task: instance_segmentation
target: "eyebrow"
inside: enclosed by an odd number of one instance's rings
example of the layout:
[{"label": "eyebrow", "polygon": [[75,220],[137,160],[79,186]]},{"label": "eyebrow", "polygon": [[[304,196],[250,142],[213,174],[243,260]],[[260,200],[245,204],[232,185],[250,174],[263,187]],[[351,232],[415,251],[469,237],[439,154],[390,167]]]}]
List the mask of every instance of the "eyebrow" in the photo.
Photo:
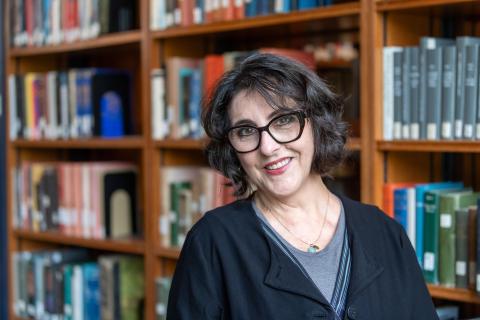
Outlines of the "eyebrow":
[{"label": "eyebrow", "polygon": [[[244,125],[257,127],[257,124],[253,121],[251,119],[243,118],[245,119],[240,119],[234,123],[233,124],[232,126],[234,127]],[[284,113],[286,112],[283,110],[277,109],[273,111],[267,116],[267,120],[270,121],[275,117]]]}]

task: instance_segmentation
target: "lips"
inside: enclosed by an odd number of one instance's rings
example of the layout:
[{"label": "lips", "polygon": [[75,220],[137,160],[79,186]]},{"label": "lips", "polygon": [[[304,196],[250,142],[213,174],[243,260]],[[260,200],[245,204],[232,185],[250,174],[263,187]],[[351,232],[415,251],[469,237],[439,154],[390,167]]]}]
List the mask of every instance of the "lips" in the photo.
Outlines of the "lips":
[{"label": "lips", "polygon": [[267,163],[264,167],[265,169],[270,170],[277,170],[282,168],[288,165],[290,162],[292,158],[288,157],[287,158],[283,158],[272,162]]}]

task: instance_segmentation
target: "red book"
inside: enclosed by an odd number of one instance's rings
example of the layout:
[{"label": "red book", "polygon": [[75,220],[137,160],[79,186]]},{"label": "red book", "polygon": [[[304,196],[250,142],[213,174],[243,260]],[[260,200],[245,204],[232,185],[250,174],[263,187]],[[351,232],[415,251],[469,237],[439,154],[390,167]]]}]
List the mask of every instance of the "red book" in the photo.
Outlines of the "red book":
[{"label": "red book", "polygon": [[235,19],[235,13],[234,0],[222,0],[222,20],[225,21],[230,21]]},{"label": "red book", "polygon": [[281,48],[261,48],[258,52],[264,53],[268,53],[285,57],[295,60],[306,65],[309,69],[314,70],[316,69],[316,65],[313,53],[306,52],[302,50],[291,49]]},{"label": "red book", "polygon": [[234,15],[235,19],[244,19],[245,17],[245,13],[244,0],[234,0]]},{"label": "red book", "polygon": [[25,0],[25,26],[27,34],[27,38],[28,42],[27,42],[29,46],[33,45],[33,39],[34,19],[34,9],[33,0]]},{"label": "red book", "polygon": [[178,0],[180,1],[181,19],[181,25],[185,27],[191,26],[193,23],[193,4],[194,0]]},{"label": "red book", "polygon": [[206,94],[207,99],[209,98],[214,87],[217,81],[220,79],[224,72],[224,59],[223,55],[207,55],[205,59],[204,66],[204,87]]},{"label": "red book", "polygon": [[388,183],[384,184],[383,189],[383,203],[382,208],[387,215],[392,218],[394,218],[394,191],[397,189],[411,187],[417,184],[418,183],[408,182],[399,182],[397,183]]}]

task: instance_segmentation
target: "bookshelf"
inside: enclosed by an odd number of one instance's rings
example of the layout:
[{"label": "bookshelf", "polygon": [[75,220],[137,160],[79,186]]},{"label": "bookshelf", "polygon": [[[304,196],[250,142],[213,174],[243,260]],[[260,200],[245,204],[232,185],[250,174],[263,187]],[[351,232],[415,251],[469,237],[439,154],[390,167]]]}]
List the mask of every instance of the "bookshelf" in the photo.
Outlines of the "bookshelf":
[{"label": "bookshelf", "polygon": [[[424,35],[439,35],[441,17],[447,9],[457,17],[467,17],[464,30],[472,30],[473,18],[480,16],[480,9],[475,0],[398,0],[384,1],[364,0],[347,2],[309,10],[159,30],[150,30],[150,0],[136,0],[138,23],[133,30],[102,35],[97,38],[41,47],[15,48],[10,46],[10,29],[8,12],[5,19],[6,74],[30,72],[45,72],[49,70],[74,67],[117,67],[129,70],[133,77],[133,135],[118,139],[95,138],[58,140],[30,140],[20,139],[7,141],[7,173],[23,160],[51,161],[56,160],[129,160],[139,167],[139,212],[143,221],[143,238],[126,240],[96,240],[67,236],[50,232],[36,232],[14,229],[12,225],[13,203],[12,176],[7,174],[8,224],[9,254],[21,250],[67,247],[82,247],[102,252],[127,253],[141,256],[144,260],[145,272],[145,300],[144,313],[146,319],[155,319],[155,277],[172,274],[179,254],[179,248],[166,248],[161,246],[158,224],[161,209],[160,184],[160,168],[171,165],[206,165],[202,150],[207,140],[184,139],[180,140],[170,139],[154,140],[152,136],[151,85],[151,70],[165,66],[167,59],[176,56],[203,58],[209,54],[219,54],[236,50],[245,51],[266,47],[300,48],[307,42],[325,42],[347,38],[355,44],[359,53],[359,125],[361,135],[350,138],[346,148],[359,158],[359,185],[361,201],[382,205],[382,189],[384,182],[411,179],[418,181],[439,176],[439,153],[479,154],[480,148],[477,141],[384,141],[382,137],[382,91],[382,48],[387,45],[413,45]],[[436,298],[476,304],[480,302],[472,291],[434,286],[429,286],[430,293]],[[336,69],[347,70],[352,67],[350,63],[338,60],[317,63],[318,71]],[[10,318],[18,320],[10,306]],[[414,169],[408,164],[412,161],[418,164]],[[14,1],[7,0],[6,9]]]},{"label": "bookshelf", "polygon": [[[468,186],[472,186],[475,191],[479,188],[475,173],[478,165],[478,140],[384,140],[383,131],[383,72],[383,56],[382,49],[386,46],[398,46],[402,47],[419,45],[419,39],[423,36],[441,37],[470,36],[479,36],[474,17],[478,17],[479,13],[478,2],[466,0],[414,0],[399,1],[392,1],[377,1],[373,4],[371,27],[373,31],[372,56],[373,77],[370,89],[377,93],[373,95],[372,101],[374,113],[370,114],[373,131],[372,144],[372,165],[377,169],[372,171],[372,181],[373,189],[370,201],[380,205],[383,198],[383,184],[389,182],[414,181],[441,181],[443,177],[442,156],[447,155],[455,160],[449,164],[455,172],[454,179],[462,181]],[[451,288],[429,284],[428,288],[432,297],[441,301],[454,301],[470,304],[468,308],[463,309],[466,315],[478,315],[480,301],[476,292],[467,289]],[[455,26],[448,35],[442,30],[442,26],[452,21]]]}]

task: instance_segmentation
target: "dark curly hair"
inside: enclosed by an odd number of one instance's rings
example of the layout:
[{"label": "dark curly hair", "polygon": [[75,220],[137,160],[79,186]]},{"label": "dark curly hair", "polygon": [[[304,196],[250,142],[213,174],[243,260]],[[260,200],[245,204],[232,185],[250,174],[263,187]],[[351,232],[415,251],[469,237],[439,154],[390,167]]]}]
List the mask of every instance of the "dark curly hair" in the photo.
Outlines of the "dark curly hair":
[{"label": "dark curly hair", "polygon": [[234,97],[243,90],[247,93],[258,92],[272,108],[289,111],[293,102],[295,107],[303,110],[311,123],[315,145],[311,171],[327,177],[335,167],[341,163],[345,156],[345,146],[348,128],[346,123],[341,120],[343,108],[343,103],[315,73],[302,64],[290,59],[270,54],[263,54],[257,53],[248,57],[234,69],[224,74],[215,87],[210,97],[205,102],[202,118],[203,126],[210,140],[205,150],[210,166],[219,171],[225,176],[231,180],[237,197],[247,197],[251,195],[253,190],[249,183],[245,172],[241,166],[236,153],[228,141],[227,132],[231,125],[228,113],[228,109]]}]

